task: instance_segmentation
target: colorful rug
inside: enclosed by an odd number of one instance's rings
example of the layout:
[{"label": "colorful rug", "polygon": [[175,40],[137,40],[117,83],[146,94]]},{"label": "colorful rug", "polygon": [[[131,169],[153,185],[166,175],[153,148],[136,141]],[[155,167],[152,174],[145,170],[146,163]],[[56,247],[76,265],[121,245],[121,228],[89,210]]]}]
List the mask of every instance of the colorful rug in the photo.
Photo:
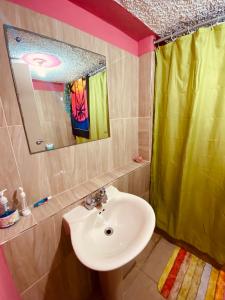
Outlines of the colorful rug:
[{"label": "colorful rug", "polygon": [[158,288],[160,293],[164,298],[172,300],[176,299],[181,300],[187,299],[188,300],[225,300],[225,272],[217,270],[209,264],[205,262],[188,252],[181,248],[176,247],[166,266],[160,279],[158,284]]}]

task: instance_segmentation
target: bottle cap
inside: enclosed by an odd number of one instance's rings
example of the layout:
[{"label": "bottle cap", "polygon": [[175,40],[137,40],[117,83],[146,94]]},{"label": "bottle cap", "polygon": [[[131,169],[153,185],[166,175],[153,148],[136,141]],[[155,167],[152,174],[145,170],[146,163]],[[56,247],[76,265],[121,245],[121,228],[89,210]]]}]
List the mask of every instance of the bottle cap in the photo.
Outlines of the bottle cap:
[{"label": "bottle cap", "polygon": [[26,196],[25,192],[24,192],[22,187],[20,187],[18,188],[20,192],[20,196],[22,197],[26,197]]},{"label": "bottle cap", "polygon": [[8,190],[7,189],[3,189],[5,190],[0,191],[0,197],[3,197],[4,196],[4,192]]}]

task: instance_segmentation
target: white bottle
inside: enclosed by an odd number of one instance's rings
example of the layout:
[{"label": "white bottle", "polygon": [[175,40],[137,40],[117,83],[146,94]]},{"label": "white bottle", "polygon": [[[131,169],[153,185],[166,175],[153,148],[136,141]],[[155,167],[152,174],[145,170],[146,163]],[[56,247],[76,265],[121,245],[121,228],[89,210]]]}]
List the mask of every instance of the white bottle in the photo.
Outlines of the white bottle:
[{"label": "white bottle", "polygon": [[26,196],[25,192],[24,192],[22,187],[19,187],[19,196],[21,204],[21,208],[22,208],[21,212],[23,216],[27,216],[31,214],[31,210],[29,208],[27,204],[26,197]]},{"label": "white bottle", "polygon": [[8,189],[3,189],[5,190],[0,191],[0,215],[2,215],[9,210],[9,206],[8,199],[4,196],[4,192]]}]

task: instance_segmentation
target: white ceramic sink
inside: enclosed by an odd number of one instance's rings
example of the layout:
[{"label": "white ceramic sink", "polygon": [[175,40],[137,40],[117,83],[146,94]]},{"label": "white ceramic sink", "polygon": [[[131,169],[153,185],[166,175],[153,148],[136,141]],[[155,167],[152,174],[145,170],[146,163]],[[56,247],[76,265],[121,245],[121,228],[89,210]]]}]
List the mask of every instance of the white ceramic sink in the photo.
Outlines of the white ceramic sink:
[{"label": "white ceramic sink", "polygon": [[83,264],[92,269],[99,271],[108,271],[118,268],[127,263],[137,256],[145,247],[152,236],[155,225],[155,215],[151,206],[143,199],[134,195],[120,192],[115,187],[111,186],[106,189],[108,200],[100,210],[95,208],[90,211],[83,206],[78,206],[63,216],[67,226],[70,230],[72,245],[75,252],[78,258]]}]

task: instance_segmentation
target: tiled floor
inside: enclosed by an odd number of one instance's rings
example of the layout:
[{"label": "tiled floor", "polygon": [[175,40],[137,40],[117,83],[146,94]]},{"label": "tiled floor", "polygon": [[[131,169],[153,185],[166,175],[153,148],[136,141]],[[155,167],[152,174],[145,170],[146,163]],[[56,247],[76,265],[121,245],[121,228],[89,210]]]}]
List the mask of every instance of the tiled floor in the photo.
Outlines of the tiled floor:
[{"label": "tiled floor", "polygon": [[160,277],[174,249],[175,245],[168,242],[157,234],[154,234],[150,242],[143,252],[137,257],[135,266],[128,274],[124,280],[124,291],[123,300],[155,300],[164,299],[159,293],[157,289],[157,284]]}]

